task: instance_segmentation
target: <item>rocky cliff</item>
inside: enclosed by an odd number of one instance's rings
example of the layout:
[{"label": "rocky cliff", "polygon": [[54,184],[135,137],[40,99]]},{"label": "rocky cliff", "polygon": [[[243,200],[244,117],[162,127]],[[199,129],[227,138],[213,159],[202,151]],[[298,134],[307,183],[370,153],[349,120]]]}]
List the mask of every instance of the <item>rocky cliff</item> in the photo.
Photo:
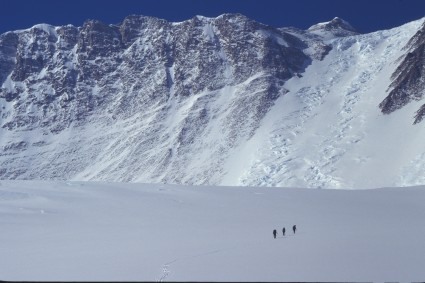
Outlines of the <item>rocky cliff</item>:
[{"label": "rocky cliff", "polygon": [[[381,89],[378,95],[383,101],[379,105],[384,113],[390,113],[414,100],[422,99],[423,28],[399,27],[407,35],[401,39],[397,36],[397,30],[368,35],[360,35],[346,22],[338,17],[327,23],[316,24],[307,30],[292,28],[276,28],[259,23],[239,14],[225,14],[215,18],[197,17],[177,23],[151,17],[131,15],[115,26],[90,19],[81,27],[40,24],[25,30],[13,31],[0,35],[0,179],[62,179],[156,182],[192,184],[258,184],[244,177],[252,173],[257,180],[262,173],[273,179],[282,179],[281,172],[274,177],[272,172],[258,172],[252,169],[252,163],[234,165],[242,160],[237,153],[244,152],[250,143],[262,135],[267,141],[275,129],[267,127],[272,112],[275,122],[290,112],[276,112],[283,100],[294,96],[291,86],[297,80],[308,86],[312,81],[308,71],[320,62],[330,68],[347,65],[340,75],[357,62],[348,50],[356,43],[375,48],[390,38],[397,39],[393,46],[394,50],[405,50],[387,56],[386,63],[379,67],[391,66],[393,74],[385,89]],[[332,91],[338,76],[331,76],[323,67],[314,82],[332,82],[327,91]],[[312,110],[312,100],[323,103],[325,98],[305,93],[306,104],[294,106]],[[265,140],[251,150],[255,157],[259,148],[275,152]],[[425,112],[423,105],[414,115],[414,123],[420,122]],[[235,169],[246,165],[245,169],[235,174],[236,181],[225,182]],[[293,183],[272,181],[262,185],[293,185]],[[288,161],[282,161],[281,156],[275,158],[276,166],[288,165]],[[317,186],[314,182],[304,180],[306,186]],[[356,76],[362,71],[358,68],[352,75]],[[384,82],[387,75],[383,73],[380,78]]]}]

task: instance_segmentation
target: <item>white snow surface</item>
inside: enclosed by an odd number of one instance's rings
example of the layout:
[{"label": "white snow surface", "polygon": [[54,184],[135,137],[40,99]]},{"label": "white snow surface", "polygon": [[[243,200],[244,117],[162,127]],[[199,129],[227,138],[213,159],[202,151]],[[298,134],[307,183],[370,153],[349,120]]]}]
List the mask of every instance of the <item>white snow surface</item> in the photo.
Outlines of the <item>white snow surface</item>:
[{"label": "white snow surface", "polygon": [[395,29],[331,40],[333,48],[323,61],[313,61],[301,78],[293,77],[283,86],[290,91],[278,99],[263,121],[261,127],[251,139],[233,152],[233,157],[229,158],[227,174],[221,184],[228,185],[278,186],[344,188],[373,188],[389,186],[410,186],[424,184],[423,172],[425,152],[422,139],[425,135],[425,127],[413,125],[413,114],[423,102],[417,101],[390,115],[383,115],[377,105],[386,97],[391,75],[399,63],[398,59],[405,55],[404,46],[423,23],[423,19]]},{"label": "white snow surface", "polygon": [[[36,181],[0,181],[0,280],[28,281],[242,281],[261,282],[268,281],[395,282],[423,281],[425,277],[424,261],[425,213],[423,206],[425,199],[425,187],[389,188],[366,190],[330,190],[281,188],[192,186],[128,183]],[[272,235],[272,229],[277,229],[278,235],[275,240]],[[294,224],[298,225],[296,233],[291,232]],[[286,236],[282,235],[282,227],[286,227]]]}]

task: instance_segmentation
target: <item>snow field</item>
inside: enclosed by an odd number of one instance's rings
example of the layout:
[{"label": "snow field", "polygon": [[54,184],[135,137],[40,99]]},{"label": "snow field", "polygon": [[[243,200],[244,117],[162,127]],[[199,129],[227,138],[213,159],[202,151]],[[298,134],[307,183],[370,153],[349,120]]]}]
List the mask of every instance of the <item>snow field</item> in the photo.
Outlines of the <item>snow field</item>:
[{"label": "snow field", "polygon": [[[423,244],[425,232],[423,203],[425,199],[425,187],[365,190],[327,190],[245,187],[193,187],[189,186],[83,182],[2,181],[0,187],[0,251],[0,280],[58,281],[256,281],[372,281],[377,282],[392,281],[409,282],[425,279],[424,260],[425,248]],[[273,240],[272,229],[278,229],[278,238]],[[297,224],[297,234],[292,233],[292,224]],[[281,229],[286,226],[286,236],[282,237]]]}]

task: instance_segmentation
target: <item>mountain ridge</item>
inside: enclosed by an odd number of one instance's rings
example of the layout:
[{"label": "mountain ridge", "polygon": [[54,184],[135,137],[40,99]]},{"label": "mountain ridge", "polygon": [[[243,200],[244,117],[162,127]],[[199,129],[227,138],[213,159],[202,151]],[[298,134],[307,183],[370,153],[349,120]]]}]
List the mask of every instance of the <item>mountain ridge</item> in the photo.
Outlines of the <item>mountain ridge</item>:
[{"label": "mountain ridge", "polygon": [[[211,184],[325,187],[350,187],[362,183],[332,174],[337,171],[325,169],[330,163],[317,164],[305,174],[304,166],[313,162],[306,155],[302,161],[301,147],[288,144],[279,139],[278,145],[269,145],[281,127],[264,128],[267,119],[273,120],[272,125],[290,113],[298,113],[302,123],[311,123],[315,103],[324,104],[325,96],[306,90],[322,89],[321,85],[313,86],[307,80],[315,66],[329,62],[341,70],[330,78],[325,67],[321,67],[322,76],[316,76],[313,82],[329,81],[328,92],[332,93],[343,74],[350,71],[356,79],[362,72],[370,77],[376,76],[362,69],[357,62],[367,62],[361,55],[375,57],[379,48],[384,48],[388,54],[374,66],[366,67],[377,71],[376,79],[387,83],[378,91],[384,95],[388,89],[397,89],[398,83],[391,84],[390,69],[394,80],[399,72],[391,65],[406,54],[402,49],[419,29],[421,20],[391,30],[362,35],[355,33],[326,35],[289,28],[276,28],[259,23],[239,14],[224,14],[215,18],[196,16],[186,21],[175,23],[152,17],[130,15],[117,25],[108,25],[95,20],[87,20],[81,28],[70,25],[58,27],[41,24],[28,29],[0,34],[0,101],[2,108],[0,112],[1,134],[0,179],[62,179],[193,184]],[[280,101],[299,97],[302,92],[304,102],[269,119],[280,107]],[[372,87],[368,78],[363,89],[358,85],[349,93],[334,98],[349,101],[350,93],[362,93]],[[304,91],[294,91],[294,81],[307,81]],[[410,117],[416,117],[410,124],[420,125],[419,110]],[[237,153],[255,144],[242,159]],[[379,116],[379,101],[369,112]],[[421,39],[415,39],[411,49],[420,48]],[[356,46],[363,46],[358,56],[350,51]],[[299,135],[309,138],[309,131],[299,128]],[[343,154],[335,157],[334,163],[346,159]],[[262,131],[266,138],[261,143],[257,137]],[[364,114],[360,113],[350,119],[356,122]],[[254,156],[245,164],[239,164],[247,156]],[[393,45],[389,48],[383,40],[391,40]],[[351,103],[363,103],[363,97]],[[284,121],[290,129],[293,121]],[[340,24],[346,22],[335,17]],[[275,163],[274,169],[268,165]],[[353,70],[350,65],[359,67]]]}]

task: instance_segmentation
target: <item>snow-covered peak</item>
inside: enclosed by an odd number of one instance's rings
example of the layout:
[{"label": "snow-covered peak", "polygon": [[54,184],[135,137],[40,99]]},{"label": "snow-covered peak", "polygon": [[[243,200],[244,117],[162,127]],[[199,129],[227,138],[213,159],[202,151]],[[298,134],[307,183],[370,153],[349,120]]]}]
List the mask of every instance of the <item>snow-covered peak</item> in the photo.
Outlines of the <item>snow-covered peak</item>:
[{"label": "snow-covered peak", "polygon": [[42,31],[48,34],[52,35],[57,36],[56,31],[56,30],[58,27],[48,24],[44,23],[40,24],[37,24],[31,27],[26,29],[22,29],[13,31],[11,32],[18,33],[32,33],[40,31]]},{"label": "snow-covered peak", "polygon": [[354,27],[346,21],[338,17],[336,17],[330,21],[326,22],[319,23],[312,26],[307,30],[310,32],[319,35],[326,39],[329,39],[337,37],[342,37],[359,34]]},{"label": "snow-covered peak", "polygon": [[50,33],[56,29],[56,27],[49,24],[37,24],[32,27],[32,29],[40,29],[46,31],[44,32]]},{"label": "snow-covered peak", "polygon": [[248,21],[252,21],[251,19],[244,15],[239,13],[225,13],[215,18],[218,19],[222,19],[220,18],[227,19],[237,20]]},{"label": "snow-covered peak", "polygon": [[324,29],[339,28],[344,29],[350,31],[356,32],[356,31],[351,24],[344,20],[338,17],[336,17],[330,21],[316,24],[310,27],[308,30]]}]

